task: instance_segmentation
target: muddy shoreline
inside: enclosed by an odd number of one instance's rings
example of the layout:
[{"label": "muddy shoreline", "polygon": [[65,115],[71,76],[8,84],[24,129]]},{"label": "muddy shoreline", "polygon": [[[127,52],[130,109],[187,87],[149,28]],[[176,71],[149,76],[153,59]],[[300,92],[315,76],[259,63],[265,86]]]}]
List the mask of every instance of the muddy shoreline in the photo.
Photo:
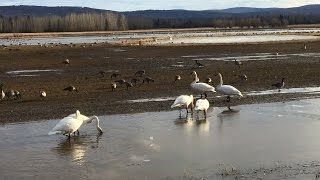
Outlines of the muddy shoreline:
[{"label": "muddy shoreline", "polygon": [[[212,57],[241,56],[258,53],[301,54],[320,53],[320,41],[311,41],[309,42],[289,42],[228,45],[167,46],[152,47],[154,46],[113,46],[106,44],[98,44],[84,48],[80,46],[71,47],[65,46],[55,46],[50,48],[35,46],[11,46],[0,50],[0,82],[4,84],[4,90],[15,89],[21,92],[23,100],[0,100],[0,122],[4,123],[61,118],[73,112],[78,109],[85,114],[103,115],[155,111],[170,110],[171,101],[136,103],[128,103],[124,101],[128,100],[163,97],[173,97],[183,94],[191,94],[190,83],[192,79],[190,72],[194,70],[198,73],[203,82],[208,75],[214,80],[211,84],[215,86],[218,82],[218,78],[214,76],[218,71],[223,75],[224,83],[233,85],[243,92],[272,89],[271,84],[280,81],[282,77],[286,77],[286,88],[301,87],[318,87],[320,83],[319,79],[320,73],[320,59],[319,55],[297,56],[290,56],[286,59],[276,58],[269,60],[244,61],[240,68],[236,67],[232,61],[217,61],[204,59],[200,62],[206,65],[203,69],[196,67],[193,56],[208,56]],[[124,87],[111,91],[110,85],[115,79],[109,78],[114,70],[122,74],[117,79],[131,80],[137,70],[145,69],[147,75],[155,80],[155,83],[145,84],[140,83],[128,90]],[[304,97],[313,97],[317,94],[278,94],[258,96],[246,96],[241,99],[232,99],[231,105],[286,101]],[[28,70],[49,70],[57,71],[26,74],[32,76],[20,76],[21,74],[8,74],[7,71]],[[212,106],[227,106],[224,98],[211,98],[217,94],[209,94],[210,101]],[[72,84],[77,87],[79,92],[67,92],[62,89]],[[245,74],[249,77],[247,82],[239,81],[238,74]],[[39,90],[45,90],[48,96],[40,99]],[[174,83],[174,77],[178,74],[182,76],[181,81]],[[70,58],[70,65],[65,65],[63,61]],[[304,50],[302,46],[306,43],[308,48]],[[102,76],[101,71],[106,72]]]}]

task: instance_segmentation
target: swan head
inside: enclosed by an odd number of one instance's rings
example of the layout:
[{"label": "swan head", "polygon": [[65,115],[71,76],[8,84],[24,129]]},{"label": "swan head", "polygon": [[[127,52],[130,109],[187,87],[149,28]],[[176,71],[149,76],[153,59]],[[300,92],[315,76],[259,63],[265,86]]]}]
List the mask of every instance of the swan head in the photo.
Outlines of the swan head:
[{"label": "swan head", "polygon": [[194,98],[193,95],[190,95],[190,98],[193,99]]},{"label": "swan head", "polygon": [[190,74],[194,76],[197,76],[197,73],[194,71],[193,70]]},{"label": "swan head", "polygon": [[221,76],[221,73],[216,73],[215,76]]}]

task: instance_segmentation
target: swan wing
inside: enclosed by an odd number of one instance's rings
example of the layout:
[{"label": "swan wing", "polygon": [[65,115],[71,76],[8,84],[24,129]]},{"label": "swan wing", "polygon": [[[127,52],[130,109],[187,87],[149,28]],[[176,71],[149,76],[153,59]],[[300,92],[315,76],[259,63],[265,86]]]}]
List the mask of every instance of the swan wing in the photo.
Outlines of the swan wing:
[{"label": "swan wing", "polygon": [[242,97],[243,96],[241,92],[236,88],[230,85],[221,85],[223,86],[218,86],[217,89],[220,93],[227,95],[237,95]]},{"label": "swan wing", "polygon": [[48,134],[65,134],[72,133],[79,129],[83,122],[84,121],[79,120],[73,117],[74,113],[73,115],[70,115],[60,120],[56,125]]},{"label": "swan wing", "polygon": [[209,101],[206,99],[199,99],[196,101],[195,110],[197,111],[202,110],[200,111],[207,110],[209,107]]},{"label": "swan wing", "polygon": [[192,98],[190,96],[186,95],[182,95],[178,97],[177,97],[173,104],[172,104],[171,108],[185,106],[187,106],[192,102]]},{"label": "swan wing", "polygon": [[211,92],[216,92],[214,87],[206,83],[200,82],[195,83],[191,84],[191,87],[195,90],[204,92],[213,91]]}]

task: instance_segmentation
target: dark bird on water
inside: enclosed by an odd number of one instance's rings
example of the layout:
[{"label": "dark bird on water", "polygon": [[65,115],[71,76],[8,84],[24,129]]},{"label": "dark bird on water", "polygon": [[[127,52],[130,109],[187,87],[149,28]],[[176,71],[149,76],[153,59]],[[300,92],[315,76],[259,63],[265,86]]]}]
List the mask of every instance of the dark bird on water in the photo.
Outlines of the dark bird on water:
[{"label": "dark bird on water", "polygon": [[62,90],[70,91],[74,91],[78,92],[77,88],[76,88],[73,86],[69,86],[65,88]]}]

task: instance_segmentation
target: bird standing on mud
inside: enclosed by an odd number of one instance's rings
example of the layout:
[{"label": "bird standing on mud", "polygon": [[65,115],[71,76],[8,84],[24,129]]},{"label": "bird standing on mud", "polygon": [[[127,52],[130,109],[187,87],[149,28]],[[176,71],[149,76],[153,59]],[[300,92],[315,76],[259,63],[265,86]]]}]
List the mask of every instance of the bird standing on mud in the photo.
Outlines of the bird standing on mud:
[{"label": "bird standing on mud", "polygon": [[116,83],[111,83],[111,90],[114,91],[115,91],[115,90],[117,87]]},{"label": "bird standing on mud", "polygon": [[195,62],[199,69],[200,68],[205,67],[204,65],[198,62],[198,60],[195,60]]},{"label": "bird standing on mud", "polygon": [[78,92],[77,88],[74,87],[76,86],[69,86],[65,88],[62,90],[69,91],[74,91]]},{"label": "bird standing on mud", "polygon": [[145,70],[140,70],[136,72],[135,75],[139,75],[140,77],[145,74]]},{"label": "bird standing on mud", "polygon": [[234,59],[235,66],[238,66],[240,69],[240,67],[242,64],[242,62],[241,62],[236,59]]},{"label": "bird standing on mud", "polygon": [[115,78],[122,75],[119,73],[114,73],[112,74],[111,75],[111,80],[114,76]]},{"label": "bird standing on mud", "polygon": [[67,65],[71,64],[70,63],[70,60],[69,59],[65,59],[63,63]]},{"label": "bird standing on mud", "polygon": [[181,80],[181,76],[180,75],[176,75],[175,78],[174,82],[180,81]]},{"label": "bird standing on mud", "polygon": [[39,93],[40,93],[40,97],[43,98],[47,96],[46,92],[42,90],[40,90]]},{"label": "bird standing on mud", "polygon": [[280,92],[281,90],[285,85],[284,79],[286,78],[282,78],[282,81],[278,83],[272,84],[272,86],[277,87],[279,90]]}]

